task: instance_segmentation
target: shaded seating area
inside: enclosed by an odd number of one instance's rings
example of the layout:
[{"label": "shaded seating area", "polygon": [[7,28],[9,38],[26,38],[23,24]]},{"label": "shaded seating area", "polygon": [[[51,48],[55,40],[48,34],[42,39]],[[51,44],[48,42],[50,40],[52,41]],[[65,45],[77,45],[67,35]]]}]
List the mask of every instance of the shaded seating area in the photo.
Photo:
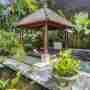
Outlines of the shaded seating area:
[{"label": "shaded seating area", "polygon": [[39,54],[42,53],[47,53],[56,54],[56,53],[60,51],[58,50],[53,48],[49,48],[48,45],[48,30],[54,30],[58,29],[59,30],[63,30],[65,33],[65,42],[64,42],[67,47],[66,43],[67,44],[68,41],[67,34],[66,28],[68,30],[69,27],[71,29],[73,27],[72,23],[67,20],[63,17],[58,15],[57,13],[46,7],[45,7],[43,8],[42,8],[34,13],[27,16],[23,18],[19,21],[16,23],[17,28],[18,27],[22,27],[29,28],[29,30],[32,29],[32,30],[36,30],[36,28],[43,28],[41,29],[43,33],[43,42],[44,48],[38,49],[37,48],[36,53],[39,52]]}]

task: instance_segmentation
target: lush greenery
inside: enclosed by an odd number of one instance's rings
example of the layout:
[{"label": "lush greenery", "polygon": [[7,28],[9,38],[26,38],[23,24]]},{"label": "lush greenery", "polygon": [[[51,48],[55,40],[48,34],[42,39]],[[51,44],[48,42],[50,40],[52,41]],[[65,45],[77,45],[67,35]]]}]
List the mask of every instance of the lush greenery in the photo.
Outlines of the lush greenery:
[{"label": "lush greenery", "polygon": [[[10,6],[4,6],[0,4],[0,30],[2,34],[3,32],[1,31],[4,31],[16,33],[21,33],[21,31],[24,35],[23,36],[23,40],[22,38],[23,45],[26,51],[27,50],[32,50],[34,48],[39,48],[43,46],[43,38],[41,37],[41,33],[42,35],[43,36],[42,32],[40,32],[41,27],[39,30],[35,30],[31,29],[32,30],[27,30],[24,28],[17,28],[15,25],[16,22],[25,16],[36,11],[37,10],[41,7],[43,6],[39,3],[35,1],[31,0],[16,0],[16,2]],[[90,21],[86,16],[85,18],[86,13],[85,11],[85,13],[75,14],[75,16],[73,16],[72,15],[71,20],[74,25],[73,29],[73,33],[67,33],[69,34],[68,36],[69,38],[68,43],[68,47],[73,48],[90,48],[90,36],[89,23],[90,25],[89,21]],[[52,46],[52,43],[55,41],[59,41],[65,43],[64,38],[64,31],[63,33],[60,29],[60,31],[54,31],[54,34],[53,31],[50,31],[48,34],[49,41],[49,45]],[[56,12],[62,16],[66,17],[65,16],[63,12],[59,9],[57,9]],[[49,3],[49,0],[44,0],[48,3]],[[55,37],[52,37],[53,36]]]},{"label": "lush greenery", "polygon": [[23,42],[20,42],[17,38],[15,33],[11,32],[7,32],[3,30],[1,30],[0,33],[0,51],[2,55],[6,55],[7,57],[8,53],[10,55],[14,55],[18,58],[17,59],[22,57],[23,55],[24,57],[24,49],[22,43]]},{"label": "lush greenery", "polygon": [[0,80],[0,90],[6,90],[9,80]]},{"label": "lush greenery", "polygon": [[[74,32],[73,32],[73,35],[72,36],[70,36],[70,39],[72,37],[72,41],[69,41],[72,42],[74,44],[71,46],[75,48],[90,48],[90,45],[89,44],[90,44],[90,29],[89,29],[90,19],[88,18],[88,14],[84,12],[82,12],[78,14],[75,14],[75,16],[73,17],[72,21],[73,21],[74,24],[74,28],[73,29]],[[71,40],[71,39],[70,40]]]},{"label": "lush greenery", "polygon": [[[24,58],[25,54],[26,54],[24,50],[29,51],[33,50],[35,48],[39,48],[43,47],[43,32],[40,30],[43,28],[37,29],[39,30],[30,29],[26,30],[25,28],[17,28],[15,25],[16,22],[25,16],[32,13],[36,11],[43,6],[39,3],[33,0],[16,0],[16,2],[9,6],[5,6],[0,4],[0,55],[4,56],[11,55],[9,56],[14,56],[16,59],[17,60],[21,62]],[[75,16],[72,16],[71,19],[70,19],[73,24],[74,25],[72,29],[73,31],[72,33],[68,33],[68,39],[69,37],[68,43],[68,47],[73,48],[89,48],[90,50],[90,29],[89,25],[90,23],[90,19],[88,18],[86,13],[78,13],[80,14],[75,14]],[[72,52],[68,51],[64,51],[62,52],[61,52],[59,57],[56,59],[58,59],[55,65],[54,66],[54,73],[58,75],[58,76],[69,77],[75,75],[79,72],[80,68],[80,61],[72,57],[70,53]],[[65,43],[64,31],[58,30],[56,31],[52,31],[48,32],[48,34],[49,46],[53,46],[53,42],[57,41]],[[11,80],[9,80],[10,81],[10,84],[7,82],[9,81],[8,80],[4,81],[5,80],[0,80],[0,90],[6,90],[8,83],[10,88],[15,88],[17,85],[18,81],[19,81],[21,76],[20,72],[17,72],[16,75],[16,77]],[[56,10],[57,13],[65,17],[65,16],[61,11],[59,8],[58,10]],[[5,58],[1,57],[3,58],[0,57],[1,60],[0,63],[4,63],[3,62]],[[47,4],[48,2],[49,4],[49,0],[45,0]],[[24,34],[23,35],[20,39],[20,34]]]},{"label": "lush greenery", "polygon": [[15,33],[11,32],[7,32],[3,30],[1,30],[0,33],[0,50],[2,51],[3,49],[3,52],[2,53],[6,51],[6,52],[10,53],[8,52],[12,51],[12,49],[16,46],[17,42]]},{"label": "lush greenery", "polygon": [[67,50],[63,51],[61,54],[60,52],[60,56],[59,56],[57,61],[55,65],[54,64],[54,68],[53,71],[54,69],[54,74],[58,75],[59,76],[66,77],[70,77],[75,75],[79,72],[80,68],[80,61],[72,57],[70,53],[71,53],[71,50]]},{"label": "lush greenery", "polygon": [[[11,72],[9,72],[8,69],[7,72],[6,71],[0,72],[1,73],[1,76],[4,76],[2,78],[0,77],[1,80],[0,80],[0,90],[29,90],[30,89],[31,90],[31,83],[29,83],[29,81],[25,79],[21,76],[21,73],[19,72],[18,73],[12,72],[12,75]],[[5,74],[5,75],[4,75]],[[27,83],[28,83],[28,84]]]},{"label": "lush greenery", "polygon": [[[20,42],[16,36],[17,35],[13,32],[7,32],[3,30],[1,30],[0,33],[0,46],[1,54],[2,54],[0,58],[0,64],[3,64],[4,61],[8,59],[4,56],[7,56],[7,52],[11,57],[13,56],[17,61],[17,63],[21,63],[24,59],[25,55],[25,53],[22,42]],[[0,90],[8,90],[8,88],[11,89],[16,87],[18,82],[19,82],[21,75],[21,74],[17,69],[16,77],[15,78],[8,80],[10,79],[6,80],[0,80]]]}]

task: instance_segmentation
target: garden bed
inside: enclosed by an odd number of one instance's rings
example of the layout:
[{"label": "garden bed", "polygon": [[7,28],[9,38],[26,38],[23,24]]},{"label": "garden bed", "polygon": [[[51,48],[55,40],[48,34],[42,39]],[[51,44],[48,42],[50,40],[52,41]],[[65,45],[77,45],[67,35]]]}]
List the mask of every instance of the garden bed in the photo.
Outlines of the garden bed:
[{"label": "garden bed", "polygon": [[[31,82],[33,82],[31,80],[27,78],[22,75],[21,74],[20,79],[17,83],[17,84],[14,89],[17,90],[41,90],[39,86],[39,85],[36,84],[32,86]],[[9,80],[14,80],[12,79],[16,78],[16,71],[15,71],[11,69],[6,66],[3,65],[3,67],[0,63],[1,68],[0,66],[0,80],[6,80],[4,81]],[[14,90],[12,89],[11,89],[9,90]],[[3,69],[3,70],[2,71],[2,69]]]},{"label": "garden bed", "polygon": [[[12,69],[11,71],[8,67],[3,67],[3,71],[1,67],[0,69],[0,80],[11,80],[15,78],[16,76],[16,71],[15,73]],[[22,75],[20,79],[18,82],[16,88],[15,86],[16,90],[31,90],[31,86],[30,81],[26,79],[25,79]]]}]

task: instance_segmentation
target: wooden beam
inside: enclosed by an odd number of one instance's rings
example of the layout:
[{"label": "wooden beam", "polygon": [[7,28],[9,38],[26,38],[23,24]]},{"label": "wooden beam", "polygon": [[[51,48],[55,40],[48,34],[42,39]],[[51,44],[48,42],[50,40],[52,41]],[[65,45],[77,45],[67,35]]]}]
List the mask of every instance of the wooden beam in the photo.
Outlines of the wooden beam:
[{"label": "wooden beam", "polygon": [[44,30],[44,53],[47,54],[48,52],[48,28],[47,23],[45,23]]}]

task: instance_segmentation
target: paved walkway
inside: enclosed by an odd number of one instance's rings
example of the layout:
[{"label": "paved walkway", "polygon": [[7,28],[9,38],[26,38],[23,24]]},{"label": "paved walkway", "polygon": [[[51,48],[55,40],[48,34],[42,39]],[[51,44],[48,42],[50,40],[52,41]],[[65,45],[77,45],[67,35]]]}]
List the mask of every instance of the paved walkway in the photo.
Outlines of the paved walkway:
[{"label": "paved walkway", "polygon": [[[4,64],[14,70],[19,69],[24,76],[33,80],[38,83],[44,87],[50,89],[51,90],[55,90],[57,89],[53,89],[56,87],[56,83],[55,82],[52,78],[50,73],[48,73],[48,67],[39,71],[39,73],[36,69],[37,72],[36,72],[32,74],[31,74],[30,70],[31,64],[39,63],[42,61],[38,58],[30,57],[26,57],[25,61],[23,63],[17,64],[16,60],[8,59],[4,62]],[[80,78],[77,83],[73,86],[72,90],[90,90],[90,75],[88,73],[82,72],[80,74]]]}]

